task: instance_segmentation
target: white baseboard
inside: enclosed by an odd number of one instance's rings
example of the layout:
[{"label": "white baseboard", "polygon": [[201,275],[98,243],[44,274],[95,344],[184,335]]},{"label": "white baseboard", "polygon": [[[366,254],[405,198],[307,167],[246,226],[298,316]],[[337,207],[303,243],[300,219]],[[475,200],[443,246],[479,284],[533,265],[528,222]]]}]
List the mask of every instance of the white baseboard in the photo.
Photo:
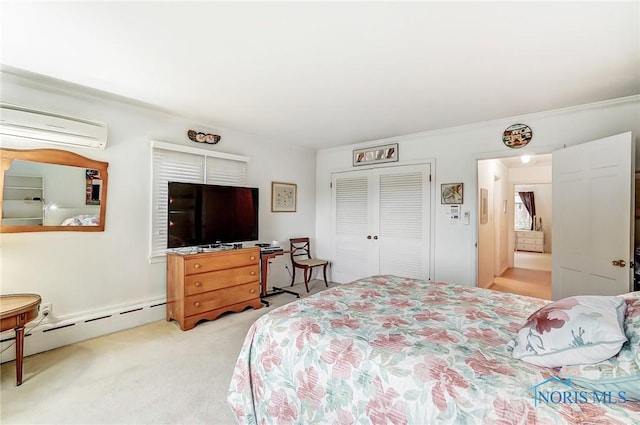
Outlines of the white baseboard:
[{"label": "white baseboard", "polygon": [[[135,304],[124,305],[101,310],[96,310],[69,316],[46,318],[40,322],[40,316],[26,325],[25,330],[24,357],[85,340],[165,319],[166,315],[166,299],[162,297],[157,299],[149,300]],[[15,360],[15,333],[13,329],[0,333],[0,363]]]}]

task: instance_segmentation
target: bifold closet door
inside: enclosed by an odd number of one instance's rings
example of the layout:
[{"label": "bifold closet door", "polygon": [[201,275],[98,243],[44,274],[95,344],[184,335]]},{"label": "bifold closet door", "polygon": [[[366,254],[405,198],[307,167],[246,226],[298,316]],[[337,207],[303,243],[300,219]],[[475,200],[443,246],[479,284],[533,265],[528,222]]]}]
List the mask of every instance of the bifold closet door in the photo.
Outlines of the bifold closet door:
[{"label": "bifold closet door", "polygon": [[332,181],[333,209],[333,237],[334,249],[333,280],[341,283],[376,274],[393,274],[402,276],[429,279],[430,263],[430,223],[431,199],[430,164],[390,167],[339,173],[334,173]]}]

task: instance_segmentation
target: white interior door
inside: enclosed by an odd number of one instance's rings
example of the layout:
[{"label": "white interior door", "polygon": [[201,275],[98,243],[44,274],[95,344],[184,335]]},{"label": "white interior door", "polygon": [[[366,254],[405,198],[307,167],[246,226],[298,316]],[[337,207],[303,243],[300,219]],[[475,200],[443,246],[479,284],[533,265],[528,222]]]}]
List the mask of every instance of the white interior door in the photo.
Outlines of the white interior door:
[{"label": "white interior door", "polygon": [[552,202],[553,220],[552,261],[552,295],[554,300],[575,295],[615,295],[631,291],[632,273],[630,266],[633,258],[632,196],[635,152],[632,136],[630,132],[555,151],[552,158],[553,189]]},{"label": "white interior door", "polygon": [[431,195],[430,164],[412,165],[339,173],[334,174],[332,183],[333,191],[334,254],[333,281],[346,282],[376,274],[392,274],[426,279],[430,279],[430,225]]}]

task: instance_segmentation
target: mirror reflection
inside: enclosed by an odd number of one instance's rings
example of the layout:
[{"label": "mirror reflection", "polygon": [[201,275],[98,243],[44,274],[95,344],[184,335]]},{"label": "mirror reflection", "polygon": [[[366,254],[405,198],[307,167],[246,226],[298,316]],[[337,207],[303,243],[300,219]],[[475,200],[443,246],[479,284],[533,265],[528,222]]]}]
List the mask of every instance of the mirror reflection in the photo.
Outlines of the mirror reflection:
[{"label": "mirror reflection", "polygon": [[104,221],[106,202],[107,163],[99,162],[65,151],[49,149],[25,151],[2,149],[3,173],[2,200],[2,213],[0,232],[16,232],[58,230],[97,231],[104,230]]}]

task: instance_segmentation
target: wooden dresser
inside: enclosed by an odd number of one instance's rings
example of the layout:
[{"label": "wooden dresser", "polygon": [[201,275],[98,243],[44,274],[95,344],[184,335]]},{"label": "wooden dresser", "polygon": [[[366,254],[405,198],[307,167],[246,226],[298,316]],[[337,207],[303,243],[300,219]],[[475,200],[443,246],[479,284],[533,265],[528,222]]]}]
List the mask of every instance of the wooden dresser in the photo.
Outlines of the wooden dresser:
[{"label": "wooden dresser", "polygon": [[192,329],[200,320],[214,320],[224,312],[239,312],[249,307],[257,309],[262,307],[260,296],[260,251],[259,247],[184,255],[171,253],[167,255],[167,290],[166,321],[177,320],[182,330]]},{"label": "wooden dresser", "polygon": [[523,251],[544,252],[544,232],[540,231],[516,231],[516,251]]}]

